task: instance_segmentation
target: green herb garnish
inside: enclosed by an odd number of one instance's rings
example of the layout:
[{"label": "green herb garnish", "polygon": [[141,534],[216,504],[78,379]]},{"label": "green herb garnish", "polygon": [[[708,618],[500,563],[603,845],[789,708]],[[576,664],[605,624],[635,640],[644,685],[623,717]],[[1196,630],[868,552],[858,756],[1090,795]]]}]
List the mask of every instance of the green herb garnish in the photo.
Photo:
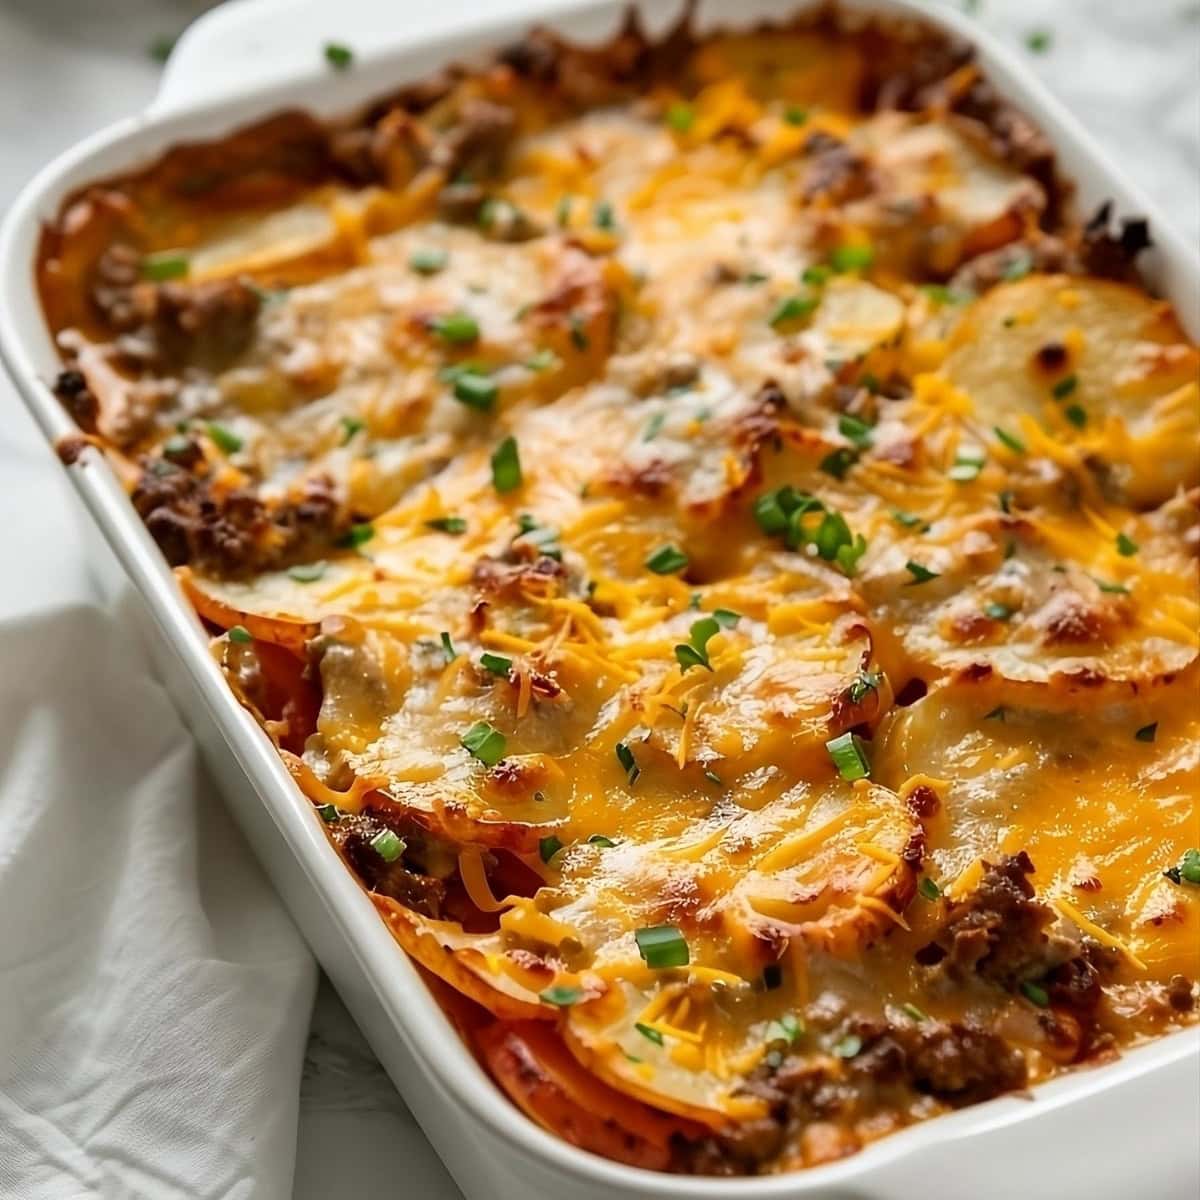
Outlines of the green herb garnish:
[{"label": "green herb garnish", "polygon": [[505,756],[506,742],[505,736],[487,722],[478,722],[461,737],[460,744],[474,757],[488,767],[494,766]]},{"label": "green herb garnish", "polygon": [[555,835],[550,835],[540,839],[538,844],[539,850],[539,855],[543,863],[548,864],[557,852],[562,849],[563,845],[562,841]]},{"label": "green herb garnish", "polygon": [[566,985],[552,985],[539,994],[541,1000],[556,1007],[569,1007],[579,1002],[583,998],[584,994],[580,988]]},{"label": "green herb garnish", "polygon": [[298,583],[311,583],[319,580],[326,574],[327,565],[324,560],[311,563],[294,565],[287,570],[287,576]]},{"label": "green herb garnish", "polygon": [[442,315],[431,320],[430,327],[444,341],[456,345],[472,343],[479,338],[480,332],[478,323],[474,317],[467,313],[459,311]]},{"label": "green herb garnish", "polygon": [[1137,554],[1140,546],[1135,542],[1124,532],[1119,532],[1116,538],[1116,547],[1119,554],[1124,557],[1130,557]]},{"label": "green herb garnish", "polygon": [[479,665],[487,671],[495,675],[507,678],[512,669],[512,659],[488,652],[483,652],[480,657]]},{"label": "green herb garnish", "polygon": [[448,253],[445,249],[438,247],[415,248],[408,259],[410,268],[420,274],[431,275],[441,271],[446,265],[448,261]]},{"label": "green herb garnish", "polygon": [[451,515],[430,519],[425,522],[426,528],[456,536],[465,533],[467,526],[466,520],[460,517]]},{"label": "green herb garnish", "polygon": [[189,274],[190,264],[187,256],[178,251],[164,251],[148,255],[142,259],[140,269],[142,277],[150,281],[161,282],[183,278]]},{"label": "green herb garnish", "polygon": [[848,782],[870,777],[871,769],[865,743],[862,738],[852,732],[847,732],[826,742],[826,748],[842,778]]},{"label": "green herb garnish", "polygon": [[522,485],[523,479],[517,443],[515,437],[509,436],[502,441],[490,457],[493,486],[498,493],[504,494],[514,491]]},{"label": "green herb garnish", "polygon": [[252,643],[254,639],[246,627],[240,624],[236,624],[227,630],[227,637],[232,642],[240,644],[247,644]]},{"label": "green herb garnish", "polygon": [[1158,724],[1156,721],[1138,729],[1135,733],[1135,737],[1139,742],[1148,743],[1153,743],[1156,739]]},{"label": "green herb garnish", "polygon": [[673,545],[667,544],[657,549],[646,558],[644,565],[651,571],[660,575],[672,574],[687,568],[689,561],[688,556]]},{"label": "green herb garnish", "polygon": [[684,966],[690,962],[689,948],[683,934],[676,925],[662,925],[641,928],[635,931],[635,940],[642,958],[652,969],[663,969]]},{"label": "green herb garnish", "polygon": [[618,761],[626,774],[628,784],[632,786],[640,776],[641,772],[640,768],[637,764],[632,751],[624,742],[618,742],[615,747],[615,753]]},{"label": "green herb garnish", "polygon": [[712,671],[707,648],[709,640],[719,632],[721,627],[718,621],[712,617],[706,617],[693,623],[690,630],[689,642],[676,645],[674,649],[675,657],[683,673],[692,667],[697,666]]},{"label": "green herb garnish", "polygon": [[406,848],[406,842],[390,829],[384,829],[371,838],[369,844],[384,861],[390,863],[396,861],[404,852]]},{"label": "green herb garnish", "polygon": [[334,70],[343,71],[349,68],[353,64],[354,54],[350,47],[337,43],[326,43],[323,50],[326,61]]},{"label": "green herb garnish", "polygon": [[931,570],[919,563],[910,560],[904,565],[912,577],[909,586],[927,582],[940,577],[939,573]]}]

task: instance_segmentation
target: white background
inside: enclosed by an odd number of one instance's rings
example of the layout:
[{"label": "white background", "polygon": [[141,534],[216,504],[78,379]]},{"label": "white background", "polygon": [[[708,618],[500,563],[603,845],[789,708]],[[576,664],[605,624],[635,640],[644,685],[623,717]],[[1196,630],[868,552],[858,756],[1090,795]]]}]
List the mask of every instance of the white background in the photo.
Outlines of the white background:
[{"label": "white background", "polygon": [[[1013,43],[1193,244],[1200,238],[1200,3],[1192,0],[981,0],[975,18]],[[210,4],[195,0],[0,0],[0,207],[4,206],[35,169],[82,135],[148,104],[162,71],[146,52],[154,38],[174,35]],[[301,1200],[338,1196],[401,1195],[438,1200],[458,1194],[422,1142],[404,1106],[324,980],[318,992],[301,1086],[295,1196]],[[59,471],[11,390],[0,377],[0,489]],[[28,532],[7,522],[0,532],[0,613],[13,612],[10,593],[20,590],[21,557],[28,554]],[[38,537],[77,543],[78,523],[65,490],[48,487],[38,506]],[[1025,38],[1033,30],[1050,31],[1051,47],[1040,55],[1026,49]],[[399,19],[405,0],[393,0]],[[0,661],[0,680],[10,665]],[[330,2],[335,27],[336,0]]]}]

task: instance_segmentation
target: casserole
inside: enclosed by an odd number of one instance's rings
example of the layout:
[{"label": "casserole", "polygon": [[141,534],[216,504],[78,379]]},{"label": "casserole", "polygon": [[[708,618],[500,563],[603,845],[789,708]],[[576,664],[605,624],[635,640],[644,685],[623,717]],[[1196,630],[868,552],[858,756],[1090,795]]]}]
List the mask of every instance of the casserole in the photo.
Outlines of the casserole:
[{"label": "casserole", "polygon": [[[644,1181],[637,1185],[644,1190],[648,1190],[655,1185],[647,1181]],[[420,1107],[419,1105],[416,1107],[420,1113]],[[176,134],[180,132],[179,130],[175,130]]]}]

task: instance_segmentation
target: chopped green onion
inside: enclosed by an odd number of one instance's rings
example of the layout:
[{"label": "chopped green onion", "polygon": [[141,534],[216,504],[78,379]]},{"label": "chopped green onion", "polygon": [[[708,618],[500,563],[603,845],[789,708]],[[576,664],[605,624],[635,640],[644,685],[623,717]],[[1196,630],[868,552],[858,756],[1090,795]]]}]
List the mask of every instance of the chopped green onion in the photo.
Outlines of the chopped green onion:
[{"label": "chopped green onion", "polygon": [[234,454],[243,448],[243,439],[224,426],[215,422],[209,422],[206,426],[206,430],[213,443],[225,454]]},{"label": "chopped green onion", "polygon": [[862,1049],[863,1041],[859,1035],[849,1034],[843,1037],[831,1047],[832,1053],[839,1058],[848,1059],[854,1058]]},{"label": "chopped green onion", "polygon": [[1130,537],[1123,532],[1119,532],[1116,538],[1116,547],[1118,552],[1121,556],[1128,557],[1138,554],[1139,546]]},{"label": "chopped green onion", "polygon": [[978,477],[986,460],[982,457],[959,454],[956,458],[954,463],[947,472],[948,477],[957,482],[970,482]]},{"label": "chopped green onion", "polygon": [[248,644],[253,642],[253,637],[244,625],[236,624],[228,629],[227,634],[228,639],[232,642],[242,644]]},{"label": "chopped green onion", "polygon": [[1064,410],[1064,415],[1069,422],[1077,428],[1082,428],[1086,426],[1087,422],[1087,413],[1082,407],[1076,404],[1068,405]]},{"label": "chopped green onion", "polygon": [[596,227],[605,230],[610,231],[614,229],[616,224],[614,210],[611,202],[602,200],[595,205],[593,212],[593,220]]},{"label": "chopped green onion", "polygon": [[792,1013],[785,1013],[779,1019],[770,1021],[767,1026],[765,1034],[765,1039],[768,1043],[781,1041],[790,1046],[794,1045],[805,1032],[805,1022]]},{"label": "chopped green onion", "polygon": [[858,461],[858,451],[847,447],[838,447],[822,459],[819,465],[820,470],[840,480],[843,479],[852,466]]},{"label": "chopped green onion", "polygon": [[1135,737],[1139,742],[1148,743],[1153,743],[1156,738],[1158,723],[1154,722],[1138,729],[1135,733]]},{"label": "chopped green onion", "polygon": [[487,722],[478,722],[461,737],[460,744],[473,756],[489,768],[495,765],[505,756],[506,742],[504,735]]},{"label": "chopped green onion", "polygon": [[865,743],[862,738],[852,732],[847,732],[826,742],[826,748],[841,777],[848,782],[870,777],[871,769]]},{"label": "chopped green onion", "polygon": [[457,652],[453,644],[450,633],[443,630],[440,634],[440,642],[443,653],[447,663],[453,662],[457,656]]},{"label": "chopped green onion", "polygon": [[337,71],[343,71],[350,67],[353,61],[354,55],[352,50],[344,45],[337,43],[326,43],[324,47],[324,56],[328,64]]},{"label": "chopped green onion", "polygon": [[430,326],[436,334],[444,340],[452,344],[465,344],[474,342],[479,338],[480,332],[476,319],[466,312],[453,312],[433,319]]},{"label": "chopped green onion", "polygon": [[919,563],[909,560],[906,564],[906,569],[912,577],[909,586],[927,582],[934,579],[939,578],[939,573],[931,570]]},{"label": "chopped green onion", "polygon": [[650,571],[660,575],[672,574],[682,570],[688,566],[689,561],[688,556],[673,545],[668,544],[659,548],[647,557],[644,564]]},{"label": "chopped green onion", "polygon": [[353,523],[348,531],[337,540],[337,545],[344,548],[352,548],[356,549],[372,539],[376,533],[371,523]]},{"label": "chopped green onion", "polygon": [[640,776],[641,772],[631,749],[623,742],[618,742],[615,747],[615,753],[618,761],[626,774],[628,784],[632,786]]},{"label": "chopped green onion", "polygon": [[926,1021],[929,1017],[919,1007],[910,1002],[905,1002],[900,1006],[903,1012],[915,1021],[920,1022]]},{"label": "chopped green onion", "polygon": [[804,269],[801,275],[801,281],[807,285],[817,287],[824,285],[828,280],[830,273],[830,268],[821,264],[814,264]]},{"label": "chopped green onion", "polygon": [[543,863],[548,864],[554,856],[564,845],[557,836],[550,835],[540,839],[538,844],[539,850],[539,855]]},{"label": "chopped green onion", "polygon": [[429,275],[437,273],[445,267],[448,261],[448,254],[445,249],[438,247],[415,248],[409,259],[410,268],[420,274]]},{"label": "chopped green onion", "polygon": [[[1004,268],[1001,274],[1004,281],[1017,281],[1028,275],[1033,267],[1033,256],[1028,253],[1023,253],[1014,257]],[[1005,318],[1005,327],[1011,327],[1015,322],[1015,318]]]},{"label": "chopped green onion", "polygon": [[1104,581],[1097,578],[1093,577],[1093,581],[1102,592],[1110,594],[1129,594],[1129,589],[1125,586],[1119,583],[1113,583]]},{"label": "chopped green onion", "polygon": [[802,126],[807,122],[809,114],[807,109],[797,105],[789,105],[784,112],[784,119],[786,123],[795,126]]},{"label": "chopped green onion", "polygon": [[189,274],[190,264],[187,256],[177,251],[164,251],[148,255],[141,260],[141,276],[150,281],[161,282],[183,278]]},{"label": "chopped green onion", "polygon": [[648,966],[654,969],[660,969],[684,966],[690,962],[689,948],[683,934],[676,925],[661,925],[641,928],[635,931],[635,939],[641,956]]},{"label": "chopped green onion", "polygon": [[492,377],[479,371],[465,370],[455,374],[453,386],[454,397],[466,406],[482,411],[488,411],[493,407],[498,394],[498,386]]},{"label": "chopped green onion", "polygon": [[1052,394],[1055,399],[1063,399],[1071,394],[1077,389],[1077,375],[1071,374],[1060,379],[1053,385]]},{"label": "chopped green onion", "polygon": [[506,657],[487,652],[483,652],[480,657],[479,663],[481,667],[493,674],[504,677],[508,676],[512,668],[512,660]]},{"label": "chopped green onion", "polygon": [[860,668],[847,691],[848,697],[851,704],[860,704],[867,695],[877,691],[882,679],[882,672],[870,672]]},{"label": "chopped green onion", "polygon": [[318,806],[316,810],[322,821],[327,824],[333,824],[340,818],[340,812],[335,804],[329,803]]},{"label": "chopped green onion", "polygon": [[326,572],[327,566],[324,560],[311,563],[294,565],[287,570],[287,575],[293,580],[300,583],[310,583],[320,580]]},{"label": "chopped green onion", "polygon": [[605,835],[599,834],[592,834],[587,839],[588,844],[596,845],[603,848],[613,848],[617,843]]},{"label": "chopped green onion", "polygon": [[922,897],[929,901],[933,902],[940,898],[941,894],[941,888],[931,877],[923,876],[918,886],[918,890]]},{"label": "chopped green onion", "polygon": [[406,848],[406,842],[390,829],[383,829],[370,839],[369,844],[385,862],[394,862],[401,856]]},{"label": "chopped green onion", "polygon": [[540,999],[549,1004],[559,1007],[568,1007],[577,1003],[583,998],[584,994],[580,988],[566,985],[553,985],[540,993]]},{"label": "chopped green onion", "polygon": [[355,435],[365,429],[365,423],[359,418],[350,416],[342,417],[340,423],[343,431],[341,441],[341,445],[346,445],[353,439]]},{"label": "chopped green onion", "polygon": [[667,415],[665,409],[653,415],[647,425],[642,438],[645,443],[654,440],[661,431]]},{"label": "chopped green onion", "polygon": [[984,614],[991,619],[999,621],[1006,621],[1010,619],[1013,614],[1013,609],[1008,605],[998,602],[990,602],[984,605]]},{"label": "chopped green onion", "polygon": [[969,302],[973,297],[972,293],[965,291],[957,291],[943,285],[935,284],[920,285],[920,289],[935,305],[942,306],[963,304]]},{"label": "chopped green onion", "polygon": [[695,117],[694,109],[687,103],[674,103],[668,109],[666,115],[667,124],[676,132],[685,133],[692,127]]},{"label": "chopped green onion", "polygon": [[874,261],[874,252],[870,245],[843,245],[835,248],[831,254],[830,260],[834,272],[842,273],[868,269]]},{"label": "chopped green onion", "polygon": [[916,528],[922,526],[924,523],[922,518],[914,514],[902,510],[894,509],[891,513],[892,518],[903,527],[908,528]]},{"label": "chopped green onion", "polygon": [[1178,865],[1168,868],[1163,872],[1164,876],[1176,884],[1200,885],[1200,850],[1192,848],[1186,851]]},{"label": "chopped green onion", "polygon": [[576,313],[572,313],[569,319],[569,332],[572,343],[579,351],[586,351],[591,344],[582,318]]},{"label": "chopped green onion", "polygon": [[557,367],[561,362],[558,356],[548,348],[542,348],[524,362],[525,368],[538,373]]},{"label": "chopped green onion", "polygon": [[869,424],[850,414],[843,414],[839,417],[838,428],[840,433],[861,448],[865,448],[871,445],[873,434],[872,428]]},{"label": "chopped green onion", "polygon": [[638,1021],[635,1025],[636,1031],[653,1043],[660,1046],[664,1044],[663,1034],[659,1030]]},{"label": "chopped green onion", "polygon": [[1031,52],[1039,54],[1044,53],[1050,49],[1053,41],[1053,35],[1051,31],[1043,29],[1029,31],[1025,39],[1027,47]]},{"label": "chopped green onion", "polygon": [[720,631],[721,626],[715,618],[709,617],[697,621],[692,624],[688,643],[676,645],[674,649],[675,657],[683,673],[693,666],[700,666],[707,670],[712,671],[707,648],[709,640]]},{"label": "chopped green onion", "polygon": [[1048,1007],[1050,1002],[1048,992],[1038,984],[1028,981],[1023,981],[1020,985],[1020,991],[1030,1002],[1039,1007]]},{"label": "chopped green onion", "polygon": [[1006,514],[1011,514],[1011,507],[1014,496],[1012,491],[1008,490],[1004,490],[998,493],[997,499],[1000,510]]},{"label": "chopped green onion", "polygon": [[727,609],[718,608],[712,612],[713,619],[720,625],[725,628],[735,628],[741,618],[741,614]]},{"label": "chopped green onion", "polygon": [[456,536],[464,533],[467,528],[467,521],[460,517],[451,515],[431,519],[425,522],[426,527],[441,532]]},{"label": "chopped green onion", "polygon": [[783,324],[800,319],[812,313],[819,302],[817,298],[795,294],[784,298],[780,301],[768,319],[768,323],[773,327],[777,328]]},{"label": "chopped green onion", "polygon": [[1026,453],[1026,446],[1022,441],[1012,434],[997,426],[992,429],[997,438],[1003,445],[1014,453],[1018,454],[1022,454]]},{"label": "chopped green onion", "polygon": [[494,489],[502,495],[515,490],[521,486],[523,479],[517,443],[515,437],[509,436],[502,441],[491,456],[491,469]]}]

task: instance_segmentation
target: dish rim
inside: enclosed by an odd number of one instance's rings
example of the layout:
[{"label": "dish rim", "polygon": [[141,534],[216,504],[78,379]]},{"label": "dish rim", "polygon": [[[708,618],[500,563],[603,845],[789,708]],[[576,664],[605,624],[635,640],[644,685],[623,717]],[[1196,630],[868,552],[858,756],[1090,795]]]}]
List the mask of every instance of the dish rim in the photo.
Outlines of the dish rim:
[{"label": "dish rim", "polygon": [[[849,1182],[864,1183],[897,1160],[1032,1119],[1193,1056],[1200,1065],[1200,1028],[1180,1031],[1129,1051],[1113,1064],[1066,1074],[1036,1087],[1036,1108],[1017,1096],[1005,1096],[899,1130],[840,1162],[777,1176],[707,1179],[645,1171],[593,1155],[542,1129],[511,1103],[477,1062],[328,840],[267,736],[232,693],[210,655],[203,627],[100,452],[89,446],[67,472],[178,657],[229,747],[346,943],[400,1038],[426,1074],[461,1110],[527,1158],[549,1164],[578,1181],[635,1197],[696,1196],[762,1200],[820,1192]],[[564,19],[613,28],[627,6],[618,0],[549,4],[535,0],[521,10],[429,36],[411,29],[353,73],[331,76],[318,63],[269,84],[240,88],[214,100],[172,106],[116,123],[83,140],[54,159],[23,188],[0,226],[0,355],[32,416],[52,446],[77,429],[50,390],[48,378],[58,361],[38,304],[29,304],[40,225],[72,191],[86,182],[134,167],[181,140],[213,136],[288,105],[332,115],[387,90],[386,80],[420,75],[423,61],[444,62],[493,48],[540,22],[559,28]],[[1127,183],[1076,120],[1009,50],[957,12],[929,9],[912,0],[842,0],[845,10],[914,18],[970,40],[999,89],[1031,115],[1057,148],[1087,167],[1122,206],[1147,212],[1156,241],[1160,291],[1200,293],[1200,255],[1192,251],[1137,188]],[[813,0],[768,0],[741,6],[755,15],[795,15],[814,6]],[[1179,316],[1195,337],[1200,316],[1177,294]],[[659,11],[679,7],[664,0],[635,0],[633,8]]]}]

